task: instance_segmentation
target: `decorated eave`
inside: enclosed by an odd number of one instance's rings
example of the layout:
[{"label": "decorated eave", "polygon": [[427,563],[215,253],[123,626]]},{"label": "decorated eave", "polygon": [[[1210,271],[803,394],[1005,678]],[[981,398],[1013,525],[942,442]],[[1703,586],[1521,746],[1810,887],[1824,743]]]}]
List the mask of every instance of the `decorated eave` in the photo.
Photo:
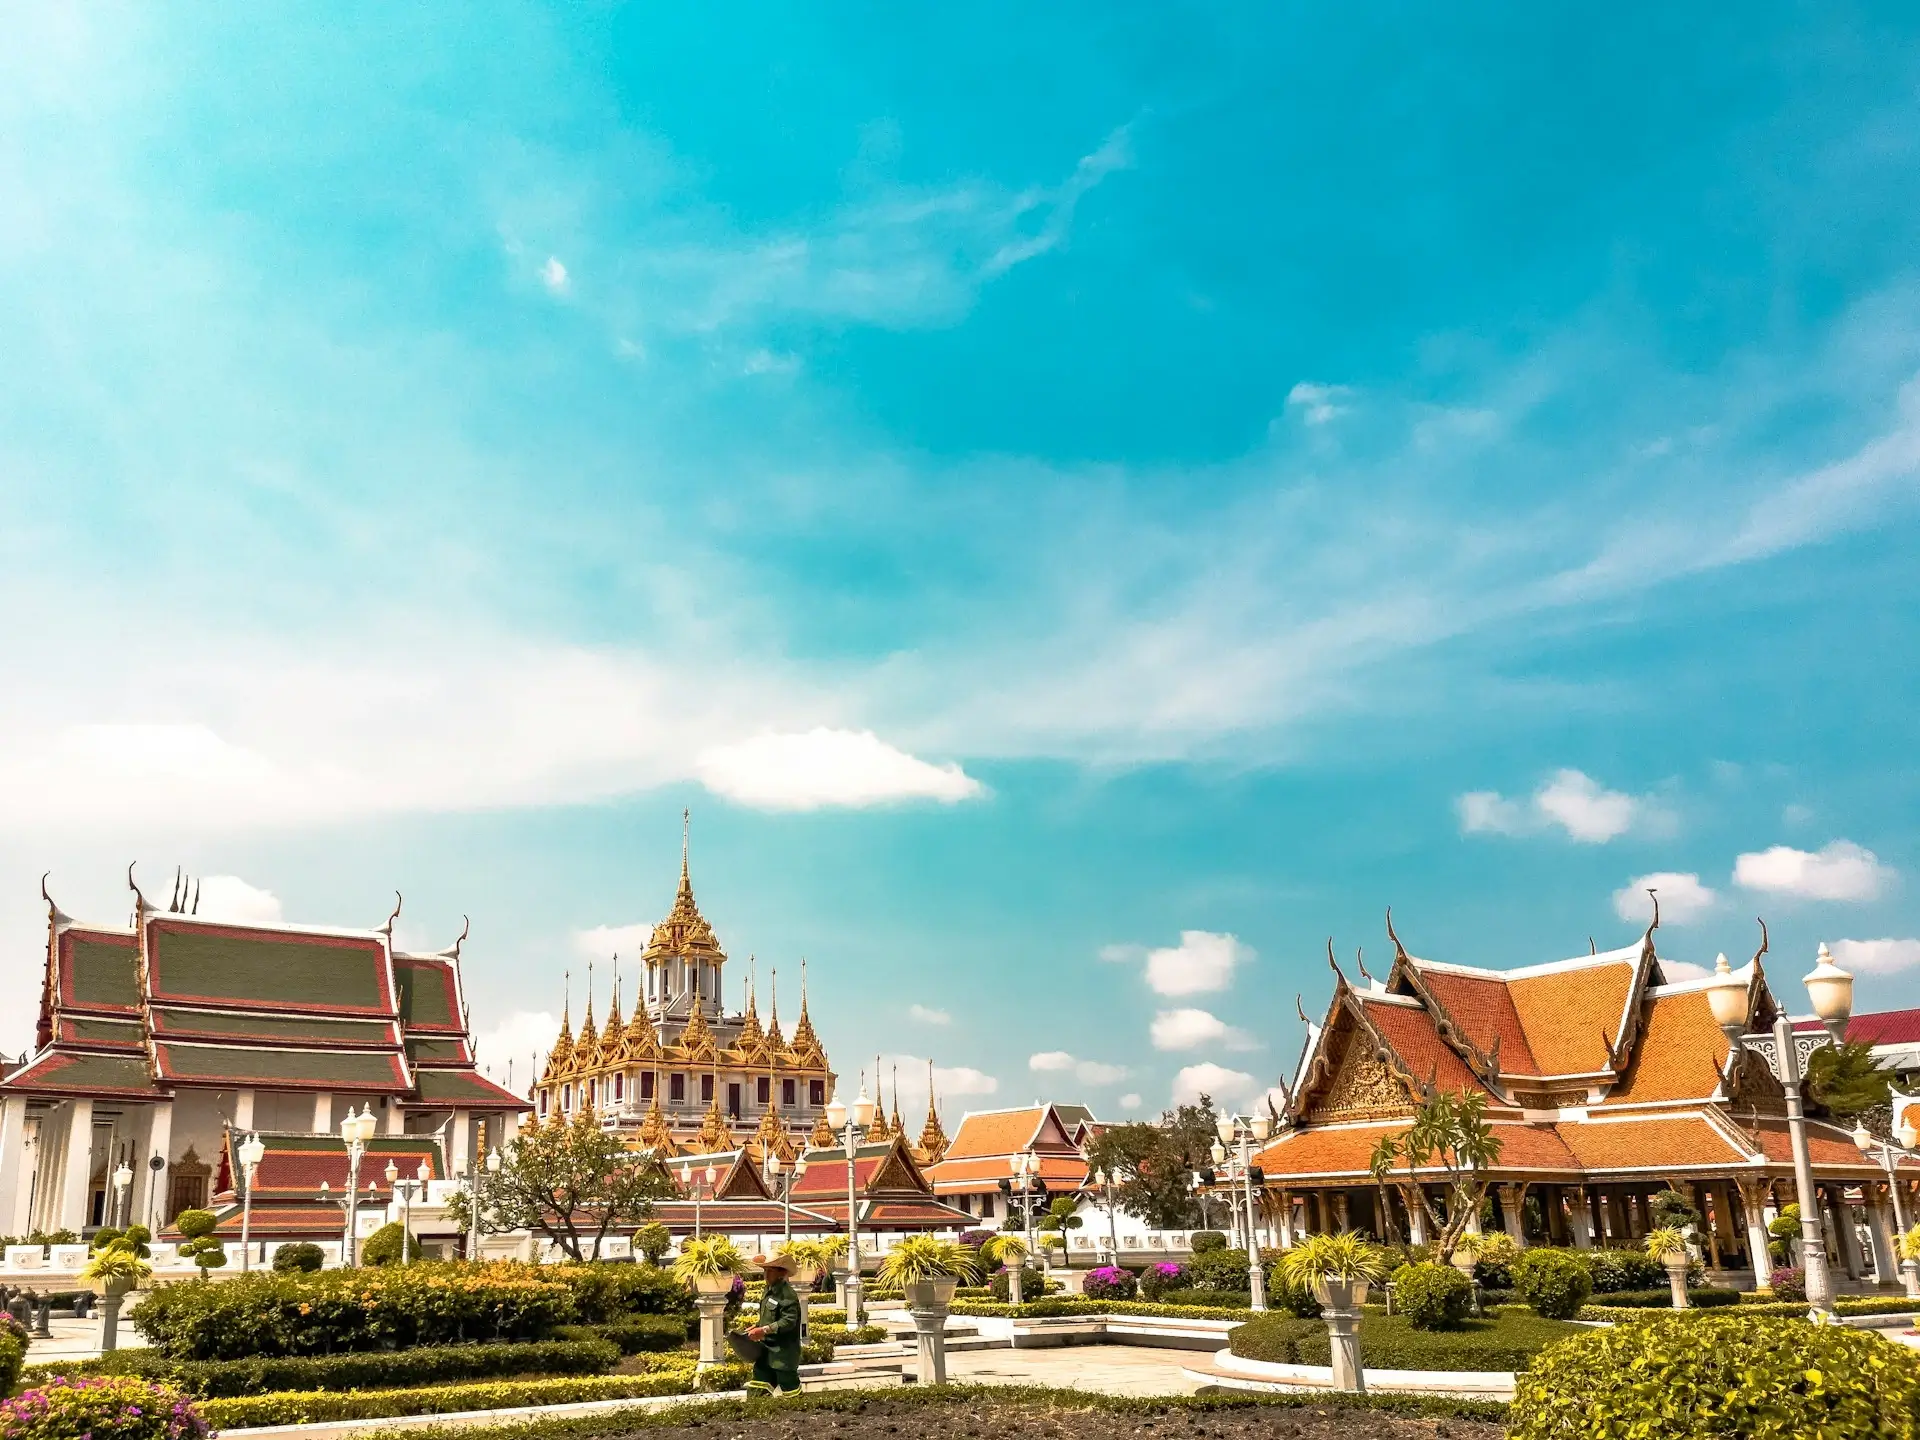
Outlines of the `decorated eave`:
[{"label": "decorated eave", "polygon": [[[665,1162],[665,1168],[680,1197],[686,1199],[765,1200],[774,1198],[752,1154],[743,1148],[722,1152],[680,1154]],[[705,1170],[710,1167],[716,1172],[711,1186],[705,1180]]]}]

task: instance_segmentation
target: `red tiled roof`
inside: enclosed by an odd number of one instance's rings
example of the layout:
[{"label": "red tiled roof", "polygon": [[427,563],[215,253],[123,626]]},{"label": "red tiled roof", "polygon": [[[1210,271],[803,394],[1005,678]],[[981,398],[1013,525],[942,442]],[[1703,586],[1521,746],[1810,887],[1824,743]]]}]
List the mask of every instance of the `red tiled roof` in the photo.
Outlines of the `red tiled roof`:
[{"label": "red tiled roof", "polygon": [[1440,1087],[1457,1092],[1485,1090],[1458,1054],[1436,1032],[1433,1019],[1424,1008],[1371,1000],[1363,991],[1356,996],[1365,1006],[1365,1015],[1415,1076],[1423,1082],[1431,1075]]},{"label": "red tiled roof", "polygon": [[1608,1069],[1608,1040],[1617,1040],[1636,969],[1635,963],[1619,961],[1580,965],[1564,970],[1509,980],[1506,988],[1527,1035],[1537,1074],[1544,1076],[1590,1074]]},{"label": "red tiled roof", "polygon": [[[998,1156],[958,1160],[946,1159],[928,1168],[927,1179],[938,1193],[973,1193],[997,1188],[1000,1181],[1011,1180],[1012,1175],[1007,1158]],[[1039,1156],[1039,1179],[1050,1190],[1077,1189],[1085,1184],[1088,1172],[1085,1162],[1078,1157],[1044,1154]]]},{"label": "red tiled roof", "polygon": [[[348,1161],[344,1143],[330,1136],[261,1134],[266,1150],[255,1177],[255,1198],[317,1196],[324,1181],[336,1195],[344,1192],[348,1182]],[[431,1178],[446,1179],[444,1164],[434,1137],[422,1135],[380,1135],[369,1141],[359,1169],[358,1183],[363,1192],[370,1181],[386,1192],[385,1168],[391,1161],[405,1179],[417,1179],[417,1167],[423,1159],[431,1163]]]},{"label": "red tiled roof", "polygon": [[[1290,1131],[1268,1147],[1256,1159],[1272,1182],[1297,1177],[1368,1175],[1371,1155],[1382,1136],[1403,1134],[1407,1125],[1393,1122],[1358,1126],[1312,1127]],[[1578,1162],[1552,1126],[1495,1122],[1492,1129],[1502,1142],[1502,1155],[1495,1171],[1542,1171],[1570,1173],[1578,1171]]]},{"label": "red tiled roof", "polygon": [[1044,1107],[1015,1110],[968,1114],[963,1119],[947,1152],[947,1160],[992,1156],[1009,1156],[1026,1148],[1041,1124]]},{"label": "red tiled roof", "polygon": [[[1852,1015],[1847,1026],[1846,1035],[1847,1041],[1872,1045],[1895,1045],[1920,1043],[1920,1008]],[[1817,1018],[1795,1020],[1793,1028],[1802,1032],[1823,1030],[1824,1026]]]},{"label": "red tiled roof", "polygon": [[[1862,1153],[1854,1143],[1850,1133],[1819,1121],[1807,1121],[1808,1145],[1811,1160],[1816,1169],[1851,1169],[1885,1174],[1877,1160]],[[1789,1165],[1793,1164],[1790,1137],[1785,1121],[1777,1122],[1748,1122],[1742,1126],[1756,1141],[1770,1164]],[[1920,1170],[1920,1159],[1900,1162],[1899,1168]]]},{"label": "red tiled roof", "polygon": [[1539,1073],[1527,1036],[1506,983],[1498,979],[1459,975],[1449,972],[1422,968],[1420,972],[1424,984],[1476,1046],[1491,1055],[1496,1036],[1500,1042],[1500,1068],[1504,1073],[1531,1076]]},{"label": "red tiled roof", "polygon": [[1563,1122],[1555,1128],[1586,1171],[1667,1169],[1706,1166],[1718,1168],[1749,1163],[1749,1157],[1724,1137],[1710,1122],[1696,1116],[1640,1117],[1615,1121]]},{"label": "red tiled roof", "polygon": [[143,1053],[108,1053],[69,1050],[57,1045],[6,1077],[4,1089],[51,1095],[161,1098],[167,1093],[153,1084]]},{"label": "red tiled roof", "polygon": [[863,1214],[861,1223],[882,1228],[959,1227],[966,1228],[976,1223],[974,1217],[955,1207],[932,1201],[903,1202],[899,1201],[875,1201]]},{"label": "red tiled roof", "polygon": [[1716,1092],[1729,1043],[1714,1021],[1705,991],[1695,991],[1659,996],[1648,1003],[1638,1040],[1623,1080],[1607,1095],[1603,1108],[1626,1104],[1683,1100],[1707,1100]]},{"label": "red tiled roof", "polygon": [[[345,1216],[341,1207],[335,1204],[307,1205],[255,1201],[247,1233],[251,1241],[304,1240],[340,1240],[345,1235]],[[242,1231],[243,1213],[241,1206],[234,1205],[218,1216],[214,1233],[224,1241],[238,1241]],[[161,1234],[171,1242],[181,1238],[178,1231],[168,1225]],[[239,1260],[237,1256],[229,1258],[229,1270],[237,1269]]]},{"label": "red tiled roof", "polygon": [[[786,1210],[780,1203],[771,1201],[711,1200],[699,1204],[698,1224],[702,1230],[752,1234],[770,1234],[781,1231],[786,1223]],[[654,1203],[652,1219],[677,1233],[692,1233],[696,1223],[695,1204],[690,1200],[665,1200]],[[792,1210],[792,1224],[795,1231],[822,1232],[837,1230],[841,1223],[818,1208],[795,1205]]]}]

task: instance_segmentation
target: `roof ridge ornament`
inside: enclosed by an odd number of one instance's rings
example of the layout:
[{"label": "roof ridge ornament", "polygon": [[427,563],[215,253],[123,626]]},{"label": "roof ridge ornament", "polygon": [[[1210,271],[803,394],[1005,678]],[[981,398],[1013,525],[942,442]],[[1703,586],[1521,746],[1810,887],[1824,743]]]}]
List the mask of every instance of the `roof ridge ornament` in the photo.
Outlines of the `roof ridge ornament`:
[{"label": "roof ridge ornament", "polygon": [[56,925],[71,919],[62,912],[48,891],[47,881],[51,874],[50,870],[43,873],[40,879],[40,894],[48,909],[49,925]]},{"label": "roof ridge ornament", "polygon": [[391,946],[394,925],[402,911],[403,903],[403,897],[400,891],[396,890],[395,895],[395,906],[383,925],[376,933],[384,934]]},{"label": "roof ridge ornament", "polygon": [[128,883],[136,898],[136,922],[150,906],[134,878],[134,872],[137,862],[130,862],[127,873]]},{"label": "roof ridge ornament", "polygon": [[1386,928],[1388,936],[1395,948],[1396,960],[1411,960],[1396,932],[1392,920],[1390,904],[1386,909]]},{"label": "roof ridge ornament", "polygon": [[1374,978],[1368,970],[1364,962],[1364,946],[1356,946],[1356,963],[1359,974],[1372,985]]},{"label": "roof ridge ornament", "polygon": [[470,933],[470,918],[463,913],[463,928],[459,935],[451,946],[439,953],[441,957],[446,958],[457,963],[460,961],[462,948]]}]

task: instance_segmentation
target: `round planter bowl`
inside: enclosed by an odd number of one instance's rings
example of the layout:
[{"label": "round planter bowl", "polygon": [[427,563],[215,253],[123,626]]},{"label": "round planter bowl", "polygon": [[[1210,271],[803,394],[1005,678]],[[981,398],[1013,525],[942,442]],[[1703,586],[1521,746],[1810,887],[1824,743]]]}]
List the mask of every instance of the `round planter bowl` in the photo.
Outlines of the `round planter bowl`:
[{"label": "round planter bowl", "polygon": [[731,1272],[720,1272],[716,1273],[693,1276],[693,1287],[696,1293],[705,1295],[722,1294],[730,1291],[736,1276]]},{"label": "round planter bowl", "polygon": [[908,1282],[903,1286],[903,1295],[909,1307],[945,1309],[951,1304],[955,1290],[958,1285],[958,1276],[932,1276]]},{"label": "round planter bowl", "polygon": [[790,1281],[797,1289],[807,1289],[813,1287],[820,1275],[819,1267],[810,1265],[804,1266],[796,1265],[790,1272]]},{"label": "round planter bowl", "polygon": [[1322,1277],[1312,1281],[1311,1288],[1316,1300],[1322,1305],[1343,1309],[1348,1308],[1357,1308],[1365,1303],[1370,1281],[1363,1279],[1348,1281],[1335,1281]]},{"label": "round planter bowl", "polygon": [[139,1282],[134,1277],[105,1279],[94,1278],[86,1282],[93,1293],[104,1298],[123,1296],[137,1289]]}]

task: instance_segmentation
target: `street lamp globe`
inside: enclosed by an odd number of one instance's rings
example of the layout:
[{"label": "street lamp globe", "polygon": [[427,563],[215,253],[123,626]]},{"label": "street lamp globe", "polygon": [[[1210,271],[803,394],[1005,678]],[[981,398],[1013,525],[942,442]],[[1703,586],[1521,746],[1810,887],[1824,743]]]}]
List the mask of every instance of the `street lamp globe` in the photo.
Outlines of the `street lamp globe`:
[{"label": "street lamp globe", "polygon": [[431,1179],[431,1165],[428,1160],[422,1159],[415,1171],[418,1179],[423,1185]]},{"label": "street lamp globe", "polygon": [[[112,1181],[114,1188],[118,1191],[125,1191],[130,1184],[134,1174],[124,1162],[113,1172]],[[245,1160],[245,1147],[242,1151],[243,1162]]]},{"label": "street lamp globe", "polygon": [[398,1181],[399,1171],[396,1162],[390,1159],[385,1169],[384,1173],[390,1187]]},{"label": "street lamp globe", "polygon": [[1911,1150],[1920,1144],[1920,1131],[1910,1122],[1903,1122],[1896,1133],[1902,1148]]},{"label": "street lamp globe", "polygon": [[784,1166],[780,1156],[777,1152],[769,1151],[766,1162],[766,1169],[769,1176],[778,1179],[783,1172]]},{"label": "street lamp globe", "polygon": [[1744,1031],[1749,1019],[1750,1005],[1750,985],[1733,972],[1725,954],[1721,952],[1716,959],[1714,977],[1706,988],[1707,998],[1716,1023],[1731,1037]]},{"label": "street lamp globe", "polygon": [[1826,944],[1822,942],[1818,949],[1816,966],[1804,979],[1815,1013],[1837,1041],[1843,1038],[1847,1021],[1850,1017],[1853,976],[1835,964]]},{"label": "street lamp globe", "polygon": [[717,1173],[716,1168],[710,1164],[705,1167],[704,1178],[707,1185],[710,1189],[715,1184],[717,1177]]},{"label": "street lamp globe", "polygon": [[238,1156],[242,1164],[250,1170],[259,1165],[263,1160],[266,1148],[256,1132],[249,1136],[239,1147]]},{"label": "street lamp globe", "polygon": [[1856,1145],[1861,1151],[1870,1153],[1875,1143],[1874,1138],[1864,1125],[1858,1125],[1851,1134]]},{"label": "street lamp globe", "polygon": [[1266,1141],[1271,1133],[1273,1123],[1268,1115],[1257,1115],[1250,1121],[1250,1126],[1254,1140],[1262,1142]]},{"label": "street lamp globe", "polygon": [[489,1172],[497,1174],[503,1165],[503,1158],[500,1150],[497,1146],[487,1158],[486,1164]]},{"label": "street lamp globe", "polygon": [[868,1097],[863,1085],[854,1102],[852,1109],[852,1116],[855,1127],[865,1131],[872,1123],[875,1111],[874,1102]]},{"label": "street lamp globe", "polygon": [[1235,1136],[1237,1125],[1236,1117],[1229,1115],[1223,1115],[1217,1120],[1216,1129],[1221,1145],[1230,1144]]},{"label": "street lamp globe", "polygon": [[1217,1141],[1211,1147],[1211,1155],[1216,1165],[1224,1163],[1227,1157],[1227,1150],[1223,1144]]},{"label": "street lamp globe", "polygon": [[793,1165],[793,1176],[797,1180],[805,1174],[808,1168],[808,1162],[803,1152],[795,1161]]},{"label": "street lamp globe", "polygon": [[838,1133],[844,1130],[847,1120],[847,1107],[837,1097],[826,1106],[826,1116],[829,1126],[834,1132]]}]

